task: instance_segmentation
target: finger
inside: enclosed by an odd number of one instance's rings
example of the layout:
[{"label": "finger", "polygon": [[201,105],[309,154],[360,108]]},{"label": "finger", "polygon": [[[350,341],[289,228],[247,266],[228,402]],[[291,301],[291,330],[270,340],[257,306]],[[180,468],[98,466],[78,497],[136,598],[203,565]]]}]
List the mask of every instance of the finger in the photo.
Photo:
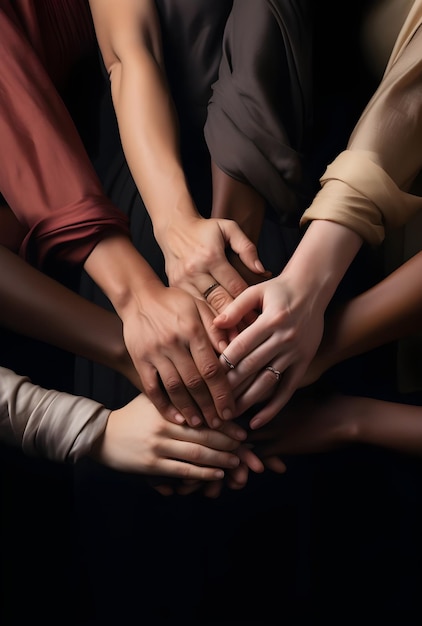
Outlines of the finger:
[{"label": "finger", "polygon": [[232,221],[225,221],[222,225],[223,232],[226,240],[232,250],[237,253],[242,261],[248,269],[257,274],[264,274],[266,271],[262,263],[259,258],[257,248],[253,242],[246,236],[236,222]]},{"label": "finger", "polygon": [[247,288],[241,293],[220,313],[215,318],[214,323],[220,328],[229,328],[237,326],[247,315],[261,309],[261,299],[260,292],[258,289],[258,285]]},{"label": "finger", "polygon": [[175,459],[162,459],[157,468],[157,473],[160,475],[164,475],[176,478],[192,480],[209,481],[224,479],[224,470],[219,467],[206,467],[192,463]]},{"label": "finger", "polygon": [[[228,306],[229,304],[233,302],[234,297],[221,283],[217,283],[217,285],[213,291],[205,298],[207,303],[213,310],[217,314],[224,311]],[[245,285],[243,289],[247,286],[242,279],[238,280]],[[242,289],[237,289],[238,293],[241,293]]]},{"label": "finger", "polygon": [[[250,375],[254,371],[256,372],[263,368],[277,356],[277,351],[280,349],[274,336],[274,329],[268,322],[268,315],[266,320],[263,315],[259,315],[251,325],[244,329],[232,340],[227,348],[223,351],[225,356],[231,363],[237,367],[241,360],[247,358],[248,370],[242,369],[242,378],[244,378],[244,374]],[[218,318],[216,317],[213,324],[217,325]],[[284,368],[289,364],[286,361]]]},{"label": "finger", "polygon": [[[168,425],[167,432],[168,436],[175,440],[199,444],[215,450],[232,451],[237,449],[240,442],[246,438],[247,434],[245,430],[234,422],[227,422],[222,424],[219,429],[211,429],[207,427],[196,428],[192,428],[188,426],[172,425]],[[232,436],[234,433],[235,437]]]},{"label": "finger", "polygon": [[274,394],[279,389],[280,377],[275,376],[272,372],[264,368],[253,381],[236,400],[236,415],[241,415],[256,404],[268,401]]},{"label": "finger", "polygon": [[245,487],[247,483],[249,475],[249,469],[247,465],[242,462],[236,469],[231,471],[228,475],[226,481],[227,486],[231,489],[235,490],[239,490]]},{"label": "finger", "polygon": [[238,333],[237,329],[229,329],[229,330],[217,328],[214,324],[215,312],[211,310],[210,306],[205,302],[201,300],[198,300],[197,305],[201,320],[205,330],[215,352],[219,354],[224,351],[232,340]]},{"label": "finger", "polygon": [[[207,298],[207,303],[217,315],[222,312],[233,302],[233,298],[222,285],[218,285]],[[229,329],[230,333],[230,342],[242,330],[252,323],[256,318],[256,311],[251,311],[238,323],[236,327]],[[244,283],[245,287],[246,288],[248,284]],[[221,332],[221,328],[217,330]]]},{"label": "finger", "polygon": [[[191,393],[202,410],[205,419],[208,425],[213,428],[218,428],[220,424],[220,420],[229,420],[234,416],[235,404],[230,384],[216,354],[212,349],[205,334],[193,337],[191,344],[191,353],[200,374],[207,387],[208,394],[199,395],[196,389],[191,388]],[[203,391],[201,386],[200,391]]]},{"label": "finger", "polygon": [[246,465],[250,470],[256,473],[262,473],[265,469],[264,465],[262,461],[255,453],[251,448],[245,445],[241,445],[238,450],[237,453],[242,464]]},{"label": "finger", "polygon": [[[214,274],[222,281],[221,283],[215,278],[203,292],[203,296],[213,314],[212,319],[214,319],[215,315],[223,311],[233,301],[234,297],[247,287],[247,283],[240,277],[238,273],[227,260],[221,273],[214,268]],[[235,327],[231,329],[227,329],[226,335],[230,342],[237,334],[240,330]],[[243,321],[239,324],[240,328],[245,327],[254,320],[252,317],[247,321]],[[213,333],[217,332],[221,333],[223,329],[217,328],[213,326]],[[219,346],[220,353],[225,348]]]},{"label": "finger", "polygon": [[267,458],[264,458],[264,463],[267,468],[275,472],[276,473],[282,474],[286,472],[287,468],[284,462],[277,456],[271,456]]},{"label": "finger", "polygon": [[[167,359],[162,359],[156,368],[152,366],[143,369],[142,377],[142,381],[145,393],[161,414],[166,417],[171,416],[170,421],[181,424],[186,420],[189,425],[194,427],[200,425],[203,421],[200,408],[195,403],[178,372],[177,368]],[[196,373],[196,381],[200,378],[192,361],[191,372]],[[203,385],[205,394],[207,386]]]},{"label": "finger", "polygon": [[253,417],[249,423],[250,429],[255,429],[259,428],[267,423],[281,411],[289,401],[298,387],[298,386],[303,375],[303,366],[296,368],[290,368],[286,369],[281,380],[278,388],[268,404],[258,411],[258,413]]},{"label": "finger", "polygon": [[239,425],[234,421],[229,420],[222,423],[218,430],[218,431],[223,433],[237,442],[243,442],[247,437],[247,431]]},{"label": "finger", "polygon": [[[171,458],[175,460],[179,460],[196,465],[230,469],[236,468],[239,464],[240,460],[238,456],[232,452],[212,449],[200,444],[182,441],[173,441],[171,448]],[[183,477],[188,478],[188,476]]]},{"label": "finger", "polygon": [[[278,364],[276,370],[281,372],[289,366],[290,355],[280,355],[275,352],[280,349],[278,345],[268,337],[250,351],[243,342],[246,330],[239,336],[242,343],[239,351],[235,352],[233,357],[233,342],[219,357],[220,362],[226,368],[228,379],[236,397],[240,395],[239,388],[244,391],[245,381],[249,381],[250,385],[254,379],[262,386],[269,389],[273,386],[274,379],[274,375],[268,375],[262,378],[261,377],[269,363]],[[237,357],[241,355],[241,351],[243,351],[242,359],[236,360]],[[277,357],[277,361],[273,360]]]}]

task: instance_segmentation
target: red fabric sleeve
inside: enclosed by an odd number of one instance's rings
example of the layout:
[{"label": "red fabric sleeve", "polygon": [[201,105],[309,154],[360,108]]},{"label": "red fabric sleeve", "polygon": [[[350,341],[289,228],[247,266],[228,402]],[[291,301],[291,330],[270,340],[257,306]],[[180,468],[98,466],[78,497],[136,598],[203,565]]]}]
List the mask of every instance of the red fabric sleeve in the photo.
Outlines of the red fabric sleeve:
[{"label": "red fabric sleeve", "polygon": [[12,11],[10,1],[0,0],[0,146],[0,191],[19,220],[28,231],[20,253],[41,269],[52,257],[71,264],[82,264],[106,231],[129,233],[127,217],[116,207],[106,197],[71,117],[56,88]]}]

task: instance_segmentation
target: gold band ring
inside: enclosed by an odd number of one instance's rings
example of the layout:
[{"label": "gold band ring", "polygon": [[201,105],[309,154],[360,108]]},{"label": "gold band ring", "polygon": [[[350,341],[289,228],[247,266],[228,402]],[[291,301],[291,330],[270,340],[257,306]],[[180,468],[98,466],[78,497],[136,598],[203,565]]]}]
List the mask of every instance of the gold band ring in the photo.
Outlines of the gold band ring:
[{"label": "gold band ring", "polygon": [[206,299],[212,292],[213,291],[220,285],[218,282],[213,282],[203,293],[203,297]]}]

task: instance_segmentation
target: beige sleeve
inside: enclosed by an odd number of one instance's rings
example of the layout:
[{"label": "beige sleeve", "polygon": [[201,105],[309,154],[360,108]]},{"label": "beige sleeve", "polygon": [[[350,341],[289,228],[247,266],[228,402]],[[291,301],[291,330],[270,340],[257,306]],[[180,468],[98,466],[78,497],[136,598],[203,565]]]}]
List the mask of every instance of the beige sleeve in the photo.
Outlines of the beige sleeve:
[{"label": "beige sleeve", "polygon": [[27,377],[21,376],[6,368],[0,367],[0,440],[11,445],[21,445],[26,455],[42,457],[59,462],[73,462],[88,454],[97,438],[104,432],[110,412],[102,405],[90,399],[54,390],[47,390],[32,383]]},{"label": "beige sleeve", "polygon": [[422,169],[422,55],[422,0],[416,0],[413,5],[399,35],[380,85],[362,114],[350,138],[347,148],[328,167],[321,179],[321,189],[302,217],[301,226],[314,219],[324,219],[339,223],[355,231],[370,244],[377,245],[383,241],[386,231],[407,223],[422,207],[422,198],[414,193],[412,188]]}]

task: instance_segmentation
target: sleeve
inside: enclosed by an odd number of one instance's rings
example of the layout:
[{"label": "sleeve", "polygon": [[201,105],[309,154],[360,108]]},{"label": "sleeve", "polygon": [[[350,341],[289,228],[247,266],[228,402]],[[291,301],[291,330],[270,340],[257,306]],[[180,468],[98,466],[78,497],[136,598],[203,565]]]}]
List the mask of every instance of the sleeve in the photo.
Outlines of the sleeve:
[{"label": "sleeve", "polygon": [[97,402],[87,398],[53,390],[47,390],[32,383],[28,378],[17,374],[9,369],[0,367],[0,439],[10,445],[21,445],[25,454],[49,459],[58,462],[74,462],[89,453],[94,443],[105,430],[110,411]]},{"label": "sleeve", "polygon": [[33,264],[41,268],[52,258],[72,264],[82,264],[106,231],[129,233],[126,216],[107,199],[70,115],[43,66],[5,3],[0,3],[0,132],[1,141],[0,160],[0,192],[19,220],[28,231],[20,253]]},{"label": "sleeve", "polygon": [[417,180],[422,168],[422,55],[422,0],[416,0],[401,31],[380,85],[362,114],[350,138],[347,148],[327,168],[321,179],[321,189],[301,219],[301,225],[306,226],[312,219],[323,219],[339,223],[355,231],[371,245],[379,245],[385,238],[386,230],[395,229],[409,222],[412,217],[422,209],[422,198],[416,194]]},{"label": "sleeve", "polygon": [[211,157],[220,169],[233,178],[252,185],[278,213],[282,223],[290,213],[297,217],[298,201],[303,182],[301,156],[303,141],[310,124],[311,78],[311,24],[306,2],[235,0],[225,28],[222,55],[217,82],[213,85],[204,132]]}]

